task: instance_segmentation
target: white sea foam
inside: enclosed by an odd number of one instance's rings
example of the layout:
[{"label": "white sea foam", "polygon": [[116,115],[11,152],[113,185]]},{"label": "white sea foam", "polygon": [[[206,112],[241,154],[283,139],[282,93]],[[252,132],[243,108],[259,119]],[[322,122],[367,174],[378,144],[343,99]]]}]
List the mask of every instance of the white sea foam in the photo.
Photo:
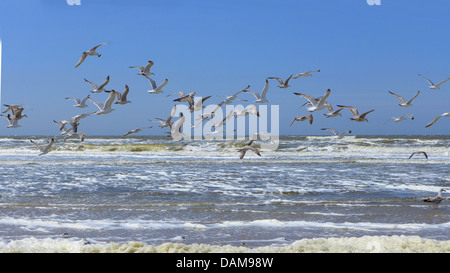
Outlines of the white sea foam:
[{"label": "white sea foam", "polygon": [[[158,245],[150,245],[142,242],[132,241],[124,244],[114,243],[104,243],[81,239],[73,238],[69,239],[59,238],[36,238],[32,237],[23,239],[6,242],[0,242],[0,253],[7,253],[15,252],[24,253],[375,253],[450,253],[450,241],[442,241],[431,239],[422,238],[418,236],[395,236],[373,236],[305,239],[299,240],[287,245],[277,246],[270,244],[266,246],[252,248],[240,246],[224,245],[198,244],[188,244],[172,242],[168,242]],[[270,241],[266,243],[274,243]]]}]

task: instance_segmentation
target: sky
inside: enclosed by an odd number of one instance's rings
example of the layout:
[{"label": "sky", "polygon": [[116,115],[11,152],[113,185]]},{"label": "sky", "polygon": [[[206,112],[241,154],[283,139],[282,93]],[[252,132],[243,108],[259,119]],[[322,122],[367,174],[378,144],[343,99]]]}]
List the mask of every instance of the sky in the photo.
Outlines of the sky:
[{"label": "sky", "polygon": [[[276,80],[269,80],[268,105],[279,105],[279,135],[330,135],[323,128],[333,128],[339,131],[352,130],[354,135],[450,135],[450,119],[444,117],[428,129],[424,126],[437,116],[450,110],[450,81],[442,85],[440,90],[431,90],[421,74],[436,82],[450,77],[449,26],[450,1],[446,0],[381,0],[379,5],[369,5],[366,0],[275,1],[257,0],[190,0],[80,0],[80,5],[69,5],[66,0],[0,0],[0,38],[2,42],[1,77],[1,104],[24,104],[27,117],[20,121],[21,128],[6,128],[8,121],[4,118],[0,118],[0,135],[59,135],[59,127],[52,121],[68,119],[78,114],[97,111],[95,105],[88,101],[89,108],[77,109],[67,97],[82,98],[90,94],[91,87],[83,79],[101,84],[109,74],[110,81],[106,88],[123,92],[125,84],[131,88],[128,98],[132,103],[125,105],[114,105],[112,113],[100,116],[93,115],[81,120],[79,130],[89,135],[121,135],[129,130],[144,126],[155,126],[137,135],[163,135],[167,131],[148,119],[167,118],[177,95],[165,96],[180,91],[188,93],[195,91],[197,96],[212,96],[204,104],[217,104],[225,98],[219,96],[231,95],[251,84],[250,90],[261,92],[267,77],[286,78],[290,75],[317,69],[321,71],[308,78],[291,79],[289,88],[279,89]],[[328,89],[332,91],[327,100],[336,109],[338,104],[356,107],[361,112],[376,110],[367,115],[368,122],[357,123],[348,119],[353,115],[345,108],[341,117],[325,119],[326,110],[313,112],[314,120],[312,125],[306,122],[290,123],[295,116],[308,114],[306,108],[300,106],[307,101],[293,92],[319,97]],[[152,78],[159,84],[167,78],[169,83],[163,88],[165,94],[149,94],[150,83],[129,66],[144,66],[149,59],[154,62]],[[90,56],[78,68],[74,68],[82,52],[104,42],[110,43],[99,48],[100,58]],[[407,98],[413,97],[419,89],[420,94],[409,108],[400,107],[396,98],[387,92],[391,91]],[[412,113],[416,119],[395,123],[390,117]],[[238,97],[249,100],[234,102],[245,106],[253,103],[253,95],[242,93]],[[97,93],[90,96],[102,102],[106,99],[107,93]]]}]

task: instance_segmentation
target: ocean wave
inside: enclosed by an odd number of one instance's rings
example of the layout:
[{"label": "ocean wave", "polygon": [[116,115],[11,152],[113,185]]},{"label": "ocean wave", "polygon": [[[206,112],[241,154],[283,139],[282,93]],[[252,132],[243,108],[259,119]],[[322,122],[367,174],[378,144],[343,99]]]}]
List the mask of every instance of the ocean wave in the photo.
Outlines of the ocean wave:
[{"label": "ocean wave", "polygon": [[3,253],[450,253],[450,240],[444,241],[413,236],[394,235],[392,236],[374,236],[352,237],[324,238],[302,239],[289,244],[283,245],[270,244],[266,246],[251,248],[243,246],[200,244],[188,244],[172,242],[168,242],[157,245],[153,245],[137,241],[132,241],[123,244],[117,243],[107,243],[75,238],[37,238],[33,237],[5,242],[0,242],[0,252]]}]

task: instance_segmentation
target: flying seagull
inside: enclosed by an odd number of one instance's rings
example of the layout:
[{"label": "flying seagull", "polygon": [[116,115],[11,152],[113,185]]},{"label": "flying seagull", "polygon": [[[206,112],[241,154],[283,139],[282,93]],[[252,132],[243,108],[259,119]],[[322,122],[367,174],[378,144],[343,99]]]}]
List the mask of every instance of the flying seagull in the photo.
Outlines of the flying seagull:
[{"label": "flying seagull", "polygon": [[443,198],[442,196],[442,192],[446,192],[446,190],[444,189],[440,189],[437,196],[433,197],[428,197],[422,200],[425,202],[433,203],[433,208],[436,209],[437,209],[438,205],[442,202]]},{"label": "flying seagull", "polygon": [[52,138],[46,146],[42,146],[38,144],[32,140],[29,141],[34,144],[40,151],[41,153],[40,152],[39,156],[49,153],[47,152],[50,152],[50,150],[54,142],[54,138]]},{"label": "flying seagull", "polygon": [[131,134],[137,133],[143,130],[144,129],[148,129],[153,128],[153,126],[149,126],[147,127],[143,127],[135,129],[134,129],[123,134],[123,136],[127,136]]},{"label": "flying seagull", "polygon": [[251,150],[252,151],[259,156],[261,156],[260,152],[256,147],[252,146],[251,146],[254,141],[255,140],[250,140],[247,144],[247,145],[239,149],[236,150],[239,152],[240,152],[240,159],[243,159],[247,151]]},{"label": "flying seagull", "polygon": [[277,87],[282,88],[287,88],[291,86],[288,84],[290,79],[292,78],[292,75],[290,75],[283,83],[283,80],[281,78],[277,77],[269,77],[266,79],[274,79],[278,81],[280,85]]},{"label": "flying seagull", "polygon": [[294,118],[291,123],[290,126],[292,126],[292,124],[296,121],[302,121],[309,120],[309,122],[312,126],[313,120],[313,115],[311,114],[307,114],[309,115],[302,116],[298,116],[294,117]]},{"label": "flying seagull", "polygon": [[413,152],[409,157],[408,159],[411,159],[414,155],[419,154],[423,154],[427,160],[428,158],[428,156],[426,152],[422,151],[416,151],[418,152]]},{"label": "flying seagull", "polygon": [[145,67],[139,66],[132,66],[129,68],[138,68],[140,72],[138,75],[147,76],[154,75],[154,73],[149,71],[154,64],[154,62],[152,61],[148,61],[147,65]]},{"label": "flying seagull", "polygon": [[162,124],[159,126],[162,128],[168,127],[171,127],[173,123],[172,124],[171,120],[174,116],[176,112],[176,104],[172,109],[170,114],[166,120],[165,120],[158,118],[156,119],[158,120],[151,120],[149,121],[158,123]]},{"label": "flying seagull", "polygon": [[308,77],[313,76],[309,73],[316,72],[320,72],[320,70],[312,70],[314,71],[309,71],[297,74],[297,75],[292,78],[295,79],[302,77]]},{"label": "flying seagull", "polygon": [[108,75],[103,83],[98,86],[92,82],[88,81],[90,80],[84,79],[84,80],[92,86],[93,90],[89,92],[94,93],[101,93],[103,91],[107,91],[103,88],[109,83],[110,77],[109,75]]},{"label": "flying seagull", "polygon": [[76,103],[76,104],[72,106],[80,108],[85,108],[89,106],[87,105],[86,104],[87,99],[91,96],[89,95],[86,97],[82,100],[81,100],[78,98],[74,98],[68,97],[64,99],[70,100],[74,100]]},{"label": "flying seagull", "polygon": [[256,106],[254,105],[248,105],[248,106],[243,109],[244,110],[238,109],[234,109],[235,117],[243,116],[247,116],[247,115],[251,114],[255,115],[259,117],[259,112]]},{"label": "flying seagull", "polygon": [[317,101],[316,99],[311,96],[305,94],[297,93],[294,92],[295,95],[302,97],[308,100],[311,105],[313,105],[311,107],[307,108],[309,112],[311,112],[323,109],[326,107],[326,100],[330,94],[331,92],[330,88],[329,90],[328,88],[324,96],[321,97],[320,100]]},{"label": "flying seagull", "polygon": [[103,114],[107,114],[115,110],[111,108],[113,102],[116,97],[116,91],[112,90],[110,91],[104,91],[110,93],[104,104],[98,102],[91,98],[89,98],[99,109],[98,111],[93,113],[94,114],[98,115]]},{"label": "flying seagull", "polygon": [[397,97],[400,101],[399,106],[404,107],[409,107],[413,104],[410,103],[420,94],[420,91],[417,92],[415,96],[408,101],[407,101],[402,97],[390,91],[387,91],[391,94]]},{"label": "flying seagull", "polygon": [[128,85],[125,85],[125,89],[123,93],[118,92],[116,91],[115,93],[117,98],[117,102],[116,100],[115,104],[120,104],[125,105],[123,104],[131,103],[131,101],[127,100],[127,96],[129,92],[129,88]]},{"label": "flying seagull", "polygon": [[224,96],[228,99],[223,103],[227,104],[231,103],[231,101],[235,100],[248,101],[246,100],[242,100],[244,99],[237,98],[237,95],[248,90],[250,87],[250,85],[247,86],[247,87],[237,92],[230,96]]},{"label": "flying seagull", "polygon": [[440,89],[440,85],[441,85],[447,81],[450,80],[450,77],[444,80],[437,84],[435,84],[431,81],[425,77],[420,74],[418,74],[419,76],[423,78],[427,81],[428,81],[430,85],[429,88],[432,89]]},{"label": "flying seagull", "polygon": [[370,113],[374,111],[375,110],[371,110],[362,114],[359,114],[358,110],[354,107],[349,106],[337,105],[339,107],[345,108],[349,109],[354,116],[349,119],[359,122],[368,121],[365,116]]},{"label": "flying seagull", "polygon": [[429,127],[439,120],[442,117],[450,117],[450,112],[445,112],[447,113],[444,113],[440,115],[435,118],[425,126],[426,128]]},{"label": "flying seagull", "polygon": [[14,116],[8,113],[8,115],[7,116],[3,115],[0,115],[1,116],[5,117],[5,119],[6,117],[9,123],[9,125],[7,125],[7,128],[17,128],[22,127],[22,126],[18,124],[18,120],[14,118]]},{"label": "flying seagull", "polygon": [[414,116],[411,114],[406,114],[404,115],[400,116],[402,117],[393,117],[391,118],[395,121],[393,122],[399,122],[405,120],[406,120],[406,116],[407,116],[412,120],[414,120]]},{"label": "flying seagull", "polygon": [[332,106],[330,105],[332,104],[326,103],[325,104],[328,110],[328,113],[326,114],[322,114],[328,118],[340,116],[342,116],[343,115],[339,112],[344,108],[339,108],[338,110],[334,110]]},{"label": "flying seagull", "polygon": [[165,79],[163,83],[161,85],[157,86],[155,81],[149,77],[144,75],[149,81],[152,87],[152,90],[146,90],[151,94],[157,94],[164,93],[162,89],[168,82],[168,79]]},{"label": "flying seagull", "polygon": [[75,67],[76,68],[85,60],[87,56],[95,56],[100,57],[101,55],[96,52],[97,48],[103,45],[107,44],[109,43],[103,43],[94,47],[87,51],[83,52],[81,57]]},{"label": "flying seagull", "polygon": [[256,103],[268,103],[268,99],[267,101],[266,96],[269,87],[269,83],[267,79],[266,78],[265,84],[263,88],[263,89],[260,94],[256,92],[248,90],[244,90],[243,92],[248,93],[250,93],[254,95],[256,99],[255,102]]},{"label": "flying seagull", "polygon": [[350,133],[353,131],[349,130],[345,131],[339,134],[335,129],[329,128],[323,128],[320,130],[329,130],[333,132],[336,137],[340,139],[343,138],[346,133]]}]

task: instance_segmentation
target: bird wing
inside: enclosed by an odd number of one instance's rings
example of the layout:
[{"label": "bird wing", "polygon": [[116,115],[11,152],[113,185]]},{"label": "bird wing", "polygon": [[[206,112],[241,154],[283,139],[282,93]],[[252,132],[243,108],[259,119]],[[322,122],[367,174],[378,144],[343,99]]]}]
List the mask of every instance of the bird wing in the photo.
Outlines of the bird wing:
[{"label": "bird wing", "polygon": [[266,80],[265,84],[261,93],[261,97],[264,98],[265,98],[267,92],[269,87],[269,83],[267,79]]},{"label": "bird wing", "polygon": [[316,105],[318,104],[315,98],[309,95],[298,93],[296,93],[294,92],[295,95],[302,97],[308,100],[312,105]]},{"label": "bird wing", "polygon": [[375,110],[372,110],[368,111],[360,115],[361,118],[365,118],[366,115],[374,111]]},{"label": "bird wing", "polygon": [[430,80],[420,74],[417,75],[423,78],[427,81],[428,81],[430,85],[434,85],[434,83]]},{"label": "bird wing", "polygon": [[[122,100],[124,100],[124,102],[127,98],[128,92],[129,94],[129,89],[128,85],[125,85],[125,89],[122,95],[121,96]],[[119,92],[116,93],[120,94]]]},{"label": "bird wing", "polygon": [[359,114],[358,110],[354,107],[349,106],[337,105],[338,107],[345,108],[349,109],[354,116],[358,116]]},{"label": "bird wing", "polygon": [[96,101],[90,97],[89,96],[89,100],[93,102],[100,110],[103,109],[104,105],[100,102]]},{"label": "bird wing", "polygon": [[98,89],[98,86],[92,82],[86,79],[84,79],[85,81],[91,85],[94,89]]},{"label": "bird wing", "polygon": [[83,53],[76,65],[75,68],[76,68],[80,65],[81,65],[82,62],[86,59],[87,55],[86,53]]},{"label": "bird wing", "polygon": [[420,94],[420,90],[419,90],[414,97],[409,100],[408,103],[410,103]]},{"label": "bird wing", "polygon": [[436,86],[439,86],[449,80],[450,80],[450,77],[446,79],[437,84]]},{"label": "bird wing", "polygon": [[104,82],[98,87],[98,89],[102,89],[103,88],[109,83],[110,77],[109,75],[108,75]]},{"label": "bird wing", "polygon": [[390,91],[388,91],[389,93],[397,97],[397,99],[401,101],[402,103],[406,103],[406,102],[403,97],[400,96]]},{"label": "bird wing", "polygon": [[439,120],[443,115],[440,115],[435,118],[425,126],[425,128],[429,127]]},{"label": "bird wing", "polygon": [[338,133],[335,129],[329,128],[324,128],[320,130],[328,130],[332,131],[335,135],[338,135]]},{"label": "bird wing", "polygon": [[79,98],[72,98],[68,97],[64,99],[69,100],[73,100],[78,104],[82,103],[81,102]]},{"label": "bird wing", "polygon": [[91,50],[94,51],[99,47],[103,45],[108,44],[109,43],[102,43],[92,48]]},{"label": "bird wing", "polygon": [[285,84],[284,83],[282,79],[278,77],[269,77],[266,79],[276,79],[280,84],[281,85]]},{"label": "bird wing", "polygon": [[144,71],[146,73],[148,73],[149,72],[151,67],[153,66],[154,62],[153,61],[149,61],[147,65],[145,66]]}]

